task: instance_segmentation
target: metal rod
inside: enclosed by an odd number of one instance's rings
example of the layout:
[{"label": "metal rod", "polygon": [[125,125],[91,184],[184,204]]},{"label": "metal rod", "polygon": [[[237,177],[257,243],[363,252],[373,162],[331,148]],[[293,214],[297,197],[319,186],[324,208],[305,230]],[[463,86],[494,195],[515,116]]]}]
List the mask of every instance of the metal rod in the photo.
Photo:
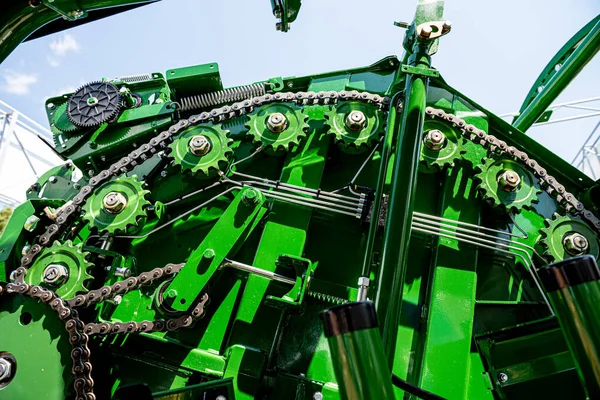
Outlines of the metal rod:
[{"label": "metal rod", "polygon": [[272,280],[292,285],[296,285],[296,280],[287,277],[273,272],[264,270],[250,265],[227,259],[225,259],[221,264],[220,268],[230,267],[236,269],[254,274]]},{"label": "metal rod", "polygon": [[[382,323],[382,340],[389,367],[393,366],[401,310],[408,256],[414,200],[421,149],[428,83],[428,76],[414,73],[406,75],[404,108],[396,144],[395,160],[390,193],[388,211],[384,232],[382,255],[376,299],[378,318]],[[407,64],[418,69],[428,70],[430,65],[429,42],[417,40],[413,51]]]},{"label": "metal rod", "polygon": [[542,114],[558,96],[564,89],[578,74],[581,70],[595,55],[600,49],[600,21],[598,21],[560,68],[549,80],[542,90],[533,100],[521,114],[513,124],[516,128],[523,132],[533,125]]},{"label": "metal rod", "polygon": [[309,202],[305,202],[299,201],[282,196],[269,191],[264,191],[260,191],[267,197],[269,197],[299,205],[309,207],[320,209],[332,212],[360,218],[360,213],[357,209],[354,213],[346,211],[331,208],[314,204],[309,204]]}]

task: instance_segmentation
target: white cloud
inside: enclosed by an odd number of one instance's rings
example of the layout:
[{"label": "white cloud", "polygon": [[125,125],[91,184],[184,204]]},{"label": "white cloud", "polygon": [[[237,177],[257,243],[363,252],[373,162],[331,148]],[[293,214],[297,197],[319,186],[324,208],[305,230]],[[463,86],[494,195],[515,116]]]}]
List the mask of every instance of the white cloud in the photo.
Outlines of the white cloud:
[{"label": "white cloud", "polygon": [[36,83],[38,79],[36,74],[31,74],[23,73],[11,70],[5,70],[3,76],[4,84],[0,86],[0,90],[11,94],[22,95],[28,94],[30,91],[30,86]]},{"label": "white cloud", "polygon": [[63,56],[68,53],[73,51],[77,51],[81,48],[79,44],[72,35],[68,34],[64,34],[63,36],[52,41],[49,46],[54,55]]},{"label": "white cloud", "polygon": [[60,65],[60,61],[57,59],[50,56],[47,56],[47,60],[50,66],[54,67],[58,67]]}]

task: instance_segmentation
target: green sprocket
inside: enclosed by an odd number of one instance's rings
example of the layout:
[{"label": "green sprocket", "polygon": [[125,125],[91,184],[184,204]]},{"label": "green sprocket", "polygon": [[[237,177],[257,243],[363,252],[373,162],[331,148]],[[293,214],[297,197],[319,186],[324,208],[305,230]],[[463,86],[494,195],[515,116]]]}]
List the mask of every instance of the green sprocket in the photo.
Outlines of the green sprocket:
[{"label": "green sprocket", "polygon": [[[345,152],[354,154],[366,151],[375,143],[379,140],[384,131],[384,116],[383,112],[373,105],[357,101],[347,101],[332,106],[331,110],[327,113],[328,125],[330,126],[329,133],[334,136],[334,140],[342,149]],[[348,121],[349,115],[354,112],[360,113],[355,127],[352,127],[352,123]]]},{"label": "green sprocket", "polygon": [[[228,158],[233,152],[229,146],[233,141],[226,136],[228,132],[223,130],[219,125],[201,124],[188,129],[176,138],[170,146],[172,150],[171,156],[174,160],[174,164],[181,166],[182,171],[188,172],[195,176],[202,177],[210,177],[215,176],[218,171],[227,164]],[[196,154],[192,149],[193,145],[193,141],[199,138],[204,138],[200,140],[207,146],[205,150],[196,151]]]},{"label": "green sprocket", "polygon": [[[438,120],[430,120],[425,121],[423,132],[423,142],[420,159],[429,167],[435,167],[442,169],[447,166],[452,166],[458,161],[462,160],[462,155],[466,153],[465,144],[465,140],[457,130]],[[443,143],[437,145],[431,142],[428,135],[436,131],[443,133]]]},{"label": "green sprocket", "polygon": [[[594,230],[579,217],[573,216],[562,216],[558,214],[554,214],[552,219],[544,221],[546,228],[540,231],[541,237],[539,242],[544,249],[544,255],[556,262],[579,255],[586,254],[590,254],[597,258],[599,257],[600,253],[599,241],[598,236]],[[568,246],[567,242],[573,234],[578,234],[584,237],[587,244],[587,249],[578,251],[568,250]]]},{"label": "green sprocket", "polygon": [[[114,234],[118,232],[125,233],[131,233],[140,228],[143,224],[147,214],[145,208],[151,204],[145,197],[150,191],[143,189],[143,183],[138,181],[135,175],[130,177],[123,176],[105,183],[97,189],[88,200],[82,208],[85,212],[83,218],[88,221],[90,227],[100,232],[106,232],[110,234]],[[117,207],[112,203],[117,203]]]},{"label": "green sprocket", "polygon": [[[70,240],[62,244],[56,240],[53,245],[43,250],[29,270],[25,278],[26,283],[33,285],[38,285],[43,286],[55,291],[62,298],[66,300],[73,298],[78,294],[87,292],[86,283],[94,278],[87,273],[89,268],[93,267],[92,263],[86,260],[89,253],[83,252],[81,245],[74,245]],[[48,283],[44,276],[50,277],[53,272],[55,276],[57,270],[66,271],[63,275],[63,279],[56,279],[56,283]]]},{"label": "green sprocket", "polygon": [[[306,137],[306,131],[308,128],[306,121],[307,117],[303,113],[301,108],[295,105],[286,103],[276,103],[263,106],[248,115],[250,119],[246,124],[248,131],[247,135],[251,137],[254,144],[261,144],[265,149],[280,153],[291,150],[294,146],[298,146],[301,140]],[[268,120],[273,114],[282,114],[285,118],[281,132],[269,127]]]},{"label": "green sprocket", "polygon": [[76,131],[82,129],[75,125],[69,118],[67,112],[67,103],[63,103],[58,107],[56,109],[53,116],[53,123],[52,127],[58,130],[58,131],[67,133]]},{"label": "green sprocket", "polygon": [[[518,213],[523,209],[530,209],[534,203],[540,202],[536,194],[541,192],[538,179],[525,167],[516,161],[506,156],[498,156],[494,155],[482,160],[482,165],[476,166],[477,172],[474,179],[479,182],[477,189],[481,196],[493,206],[507,209],[507,210]],[[511,191],[503,189],[499,182],[501,175],[508,171],[518,174],[519,181],[515,188]]]}]

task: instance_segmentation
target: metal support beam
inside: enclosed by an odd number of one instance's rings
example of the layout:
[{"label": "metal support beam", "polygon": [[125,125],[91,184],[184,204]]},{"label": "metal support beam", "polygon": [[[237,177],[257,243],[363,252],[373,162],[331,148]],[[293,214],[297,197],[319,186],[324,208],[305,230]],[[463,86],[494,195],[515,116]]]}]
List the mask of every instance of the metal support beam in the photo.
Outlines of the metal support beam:
[{"label": "metal support beam", "polygon": [[548,82],[534,99],[521,114],[513,124],[516,128],[524,132],[534,123],[566,87],[578,74],[581,70],[595,55],[600,49],[600,21],[598,21],[573,52],[565,61],[557,72],[552,76]]},{"label": "metal support beam", "polygon": [[[406,76],[404,109],[402,115],[400,132],[397,138],[394,166],[387,218],[384,233],[382,259],[379,276],[377,277],[378,285],[376,300],[377,313],[381,326],[384,351],[388,359],[388,366],[392,367],[399,323],[409,244],[414,198],[422,140],[422,132],[425,115],[426,97],[429,77],[419,74],[410,74]],[[429,43],[425,40],[415,40],[413,53],[408,60],[408,65],[419,69],[430,70]]]}]

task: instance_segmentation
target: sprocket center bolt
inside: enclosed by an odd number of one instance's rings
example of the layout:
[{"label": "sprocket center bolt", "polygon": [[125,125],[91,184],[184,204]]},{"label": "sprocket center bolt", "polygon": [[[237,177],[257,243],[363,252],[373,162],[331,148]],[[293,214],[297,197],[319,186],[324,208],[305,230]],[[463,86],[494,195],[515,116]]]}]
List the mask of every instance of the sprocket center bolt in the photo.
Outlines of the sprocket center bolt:
[{"label": "sprocket center bolt", "polygon": [[5,381],[11,378],[12,374],[12,363],[8,360],[4,358],[0,358],[0,382]]},{"label": "sprocket center bolt", "polygon": [[426,134],[424,138],[424,143],[426,147],[432,150],[436,151],[441,149],[445,145],[446,138],[443,132],[434,128],[433,130],[429,130]]},{"label": "sprocket center bolt", "polygon": [[193,136],[190,140],[189,144],[189,148],[191,153],[197,156],[203,156],[210,152],[212,147],[210,142],[206,136],[202,135],[196,135],[198,136]]},{"label": "sprocket center bolt", "polygon": [[280,133],[284,131],[287,127],[288,123],[287,119],[283,113],[277,112],[271,114],[268,116],[266,125],[269,130],[274,133]]},{"label": "sprocket center bolt", "polygon": [[345,124],[348,129],[356,131],[359,131],[365,128],[367,120],[365,114],[361,111],[356,110],[349,112],[345,119]]},{"label": "sprocket center bolt", "polygon": [[127,200],[123,194],[118,192],[110,192],[104,197],[103,202],[104,209],[108,212],[114,214],[118,214],[124,209],[127,204]]},{"label": "sprocket center bolt", "polygon": [[498,177],[497,181],[501,189],[508,192],[512,192],[517,190],[521,183],[521,179],[518,173],[512,170],[506,170],[501,173]]},{"label": "sprocket center bolt", "polygon": [[43,273],[43,278],[45,283],[53,285],[61,285],[65,283],[68,279],[69,275],[69,271],[64,265],[58,264],[49,264],[45,269]]},{"label": "sprocket center bolt", "polygon": [[585,236],[577,232],[573,232],[566,235],[563,239],[563,245],[565,249],[569,254],[574,255],[581,255],[587,252],[589,245],[588,241]]}]

